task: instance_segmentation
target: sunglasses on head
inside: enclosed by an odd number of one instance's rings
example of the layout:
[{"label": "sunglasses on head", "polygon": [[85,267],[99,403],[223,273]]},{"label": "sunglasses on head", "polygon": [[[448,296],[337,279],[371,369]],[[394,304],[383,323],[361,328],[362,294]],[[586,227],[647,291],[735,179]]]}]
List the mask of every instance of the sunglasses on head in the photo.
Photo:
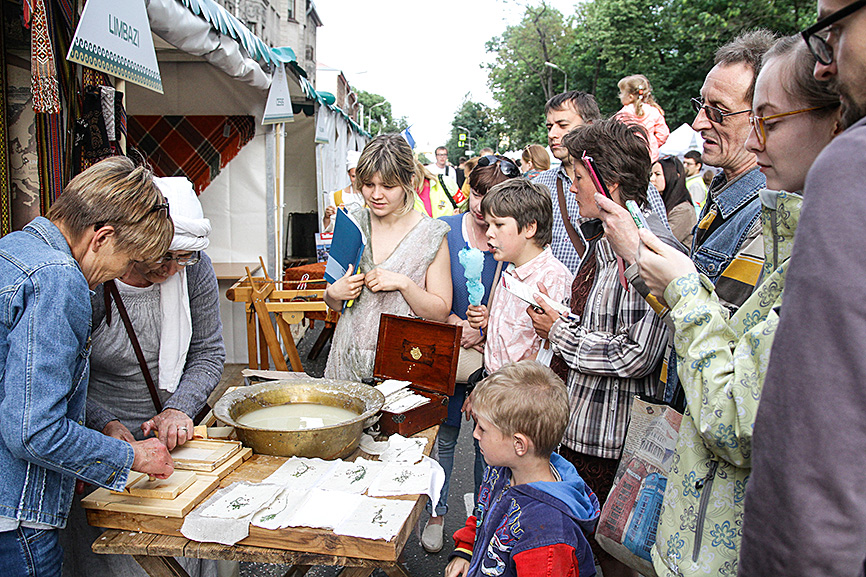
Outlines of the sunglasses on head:
[{"label": "sunglasses on head", "polygon": [[494,165],[499,162],[499,168],[503,175],[510,178],[516,177],[520,175],[520,171],[516,165],[511,161],[505,158],[501,158],[494,155],[487,155],[482,157],[478,161],[477,166],[482,167]]},{"label": "sunglasses on head", "polygon": [[604,194],[607,198],[612,199],[612,198],[605,184],[598,173],[598,171],[593,158],[587,155],[585,149],[580,158],[580,159],[590,175],[591,180],[592,180],[598,192]]}]

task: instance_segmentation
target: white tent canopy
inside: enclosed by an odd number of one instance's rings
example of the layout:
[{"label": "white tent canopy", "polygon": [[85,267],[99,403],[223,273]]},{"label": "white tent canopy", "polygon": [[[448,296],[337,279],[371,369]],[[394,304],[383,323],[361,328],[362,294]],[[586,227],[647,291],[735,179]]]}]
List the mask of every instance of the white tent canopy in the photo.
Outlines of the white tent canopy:
[{"label": "white tent canopy", "polygon": [[703,139],[699,132],[694,131],[689,124],[684,123],[671,133],[664,145],[659,150],[660,156],[677,156],[682,157],[684,153],[690,150],[696,150],[702,153],[703,149]]}]

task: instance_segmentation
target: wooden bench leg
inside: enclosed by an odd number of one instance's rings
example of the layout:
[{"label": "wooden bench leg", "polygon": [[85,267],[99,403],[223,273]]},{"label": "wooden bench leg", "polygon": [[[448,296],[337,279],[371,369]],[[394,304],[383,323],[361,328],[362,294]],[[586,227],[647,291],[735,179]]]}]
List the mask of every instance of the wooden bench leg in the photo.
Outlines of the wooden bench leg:
[{"label": "wooden bench leg", "polygon": [[285,573],[283,577],[302,577],[311,569],[311,565],[294,565]]},{"label": "wooden bench leg", "polygon": [[188,573],[179,564],[174,557],[166,556],[155,556],[133,555],[135,560],[150,577],[189,577]]},{"label": "wooden bench leg", "polygon": [[339,572],[338,577],[369,577],[375,569],[372,567],[345,567]]}]

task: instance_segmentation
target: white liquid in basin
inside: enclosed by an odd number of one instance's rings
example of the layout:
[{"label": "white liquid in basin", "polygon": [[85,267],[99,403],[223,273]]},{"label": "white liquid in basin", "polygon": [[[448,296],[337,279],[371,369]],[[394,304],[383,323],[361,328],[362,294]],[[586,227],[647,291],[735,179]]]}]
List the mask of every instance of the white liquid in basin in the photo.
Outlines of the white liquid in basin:
[{"label": "white liquid in basin", "polygon": [[338,424],[358,417],[358,413],[341,408],[318,404],[308,403],[294,403],[258,409],[245,414],[236,419],[239,424],[250,427],[273,430],[286,430],[286,431],[311,429]]}]

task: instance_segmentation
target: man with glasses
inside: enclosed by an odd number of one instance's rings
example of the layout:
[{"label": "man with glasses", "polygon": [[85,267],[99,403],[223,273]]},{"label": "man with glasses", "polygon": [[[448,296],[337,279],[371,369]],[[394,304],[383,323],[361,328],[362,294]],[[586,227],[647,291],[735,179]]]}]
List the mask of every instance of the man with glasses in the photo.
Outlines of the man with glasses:
[{"label": "man with glasses", "polygon": [[866,301],[863,297],[866,257],[863,248],[863,224],[866,220],[866,0],[818,0],[818,22],[801,33],[817,60],[815,78],[835,83],[842,96],[843,118],[851,125],[825,148],[810,169],[803,194],[807,201],[798,227],[796,247],[787,272],[784,302],[755,424],[751,480],[747,486],[739,575],[745,577],[772,575],[803,575],[818,576],[863,575],[866,558],[866,404],[866,358],[862,352],[866,336]]},{"label": "man with glasses", "polygon": [[707,185],[704,181],[702,173],[703,163],[701,153],[696,150],[689,150],[684,155],[683,163],[686,173],[686,186],[698,212],[699,215],[706,201],[707,191]]},{"label": "man with glasses", "polygon": [[442,174],[457,183],[457,171],[453,166],[448,163],[448,152],[446,146],[440,146],[435,149],[435,163],[428,164],[426,167],[432,174],[437,175]]}]

